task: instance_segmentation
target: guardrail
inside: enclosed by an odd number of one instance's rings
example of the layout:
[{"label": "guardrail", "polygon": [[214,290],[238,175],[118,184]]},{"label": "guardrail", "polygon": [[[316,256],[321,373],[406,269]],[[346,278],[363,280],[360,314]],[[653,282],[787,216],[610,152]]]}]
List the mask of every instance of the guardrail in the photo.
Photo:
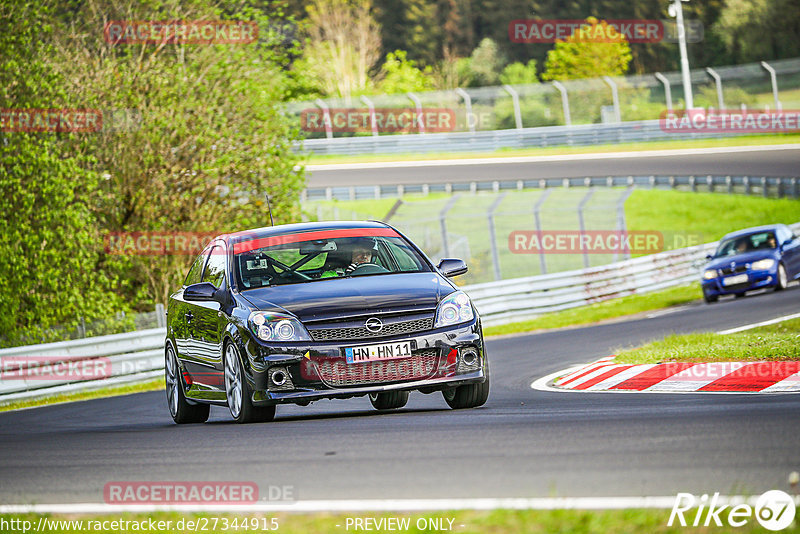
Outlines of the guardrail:
[{"label": "guardrail", "polygon": [[473,152],[494,151],[505,148],[518,148],[560,146],[578,146],[664,140],[681,140],[707,138],[729,137],[744,134],[729,132],[682,132],[678,134],[663,129],[659,120],[644,120],[610,124],[592,124],[465,132],[388,135],[314,139],[308,139],[295,143],[295,150],[322,155],[351,155],[369,153],[377,154],[443,152]]},{"label": "guardrail", "polygon": [[508,180],[475,180],[467,182],[450,182],[363,186],[308,188],[301,193],[301,202],[328,200],[350,200],[375,199],[401,197],[407,194],[455,193],[462,192],[496,192],[529,189],[543,189],[557,187],[639,187],[681,189],[693,191],[700,191],[750,194],[754,195],[799,198],[798,177],[784,176],[718,175],[629,175],[627,176],[596,176]]},{"label": "guardrail", "polygon": [[79,391],[88,391],[110,386],[142,382],[162,375],[164,366],[164,342],[166,334],[165,327],[125,333],[52,343],[17,347],[0,350],[0,402],[29,399]]},{"label": "guardrail", "polygon": [[[715,248],[716,242],[635,258],[599,267],[467,286],[461,287],[471,297],[485,325],[497,325],[529,318],[544,313],[572,308],[617,297],[658,290],[686,283],[697,282],[706,255]],[[150,380],[163,374],[165,328],[157,328],[128,333],[45,344],[18,347],[0,350],[0,403]],[[800,222],[791,226],[795,232],[800,232]]]}]

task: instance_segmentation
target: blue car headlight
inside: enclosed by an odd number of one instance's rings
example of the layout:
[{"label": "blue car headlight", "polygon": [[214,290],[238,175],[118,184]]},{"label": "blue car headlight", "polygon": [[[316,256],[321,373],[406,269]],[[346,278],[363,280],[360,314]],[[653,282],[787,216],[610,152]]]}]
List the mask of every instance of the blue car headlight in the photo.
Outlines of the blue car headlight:
[{"label": "blue car headlight", "polygon": [[709,280],[713,279],[717,277],[717,273],[716,270],[706,270],[703,275],[703,279],[708,280]]},{"label": "blue car headlight", "polygon": [[297,319],[287,315],[257,311],[250,314],[248,320],[248,326],[251,332],[262,341],[278,341],[282,342],[295,341],[310,341],[311,339],[306,330]]},{"label": "blue car headlight", "polygon": [[436,328],[458,324],[472,321],[475,316],[469,297],[461,291],[456,291],[444,298],[440,303],[437,310],[436,319],[434,327]]},{"label": "blue car headlight", "polygon": [[752,263],[751,268],[754,270],[767,270],[772,268],[775,264],[775,260],[771,258],[767,258],[765,259],[759,260]]}]

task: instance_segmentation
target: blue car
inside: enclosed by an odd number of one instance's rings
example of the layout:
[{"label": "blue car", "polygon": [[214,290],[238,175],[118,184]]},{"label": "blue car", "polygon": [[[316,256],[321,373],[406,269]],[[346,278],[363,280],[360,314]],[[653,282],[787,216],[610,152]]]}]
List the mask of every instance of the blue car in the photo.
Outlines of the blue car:
[{"label": "blue car", "polygon": [[732,294],[740,298],[748,291],[765,288],[784,289],[790,280],[800,277],[800,237],[794,235],[788,226],[780,224],[749,228],[725,235],[713,256],[706,256],[709,261],[704,270],[701,283],[705,302],[710,303],[717,301],[719,296]]}]

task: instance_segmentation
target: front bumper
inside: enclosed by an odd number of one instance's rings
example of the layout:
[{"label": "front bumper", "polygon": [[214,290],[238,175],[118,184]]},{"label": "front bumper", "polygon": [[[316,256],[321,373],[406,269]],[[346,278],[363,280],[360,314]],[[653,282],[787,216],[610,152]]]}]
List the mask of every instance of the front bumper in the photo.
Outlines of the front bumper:
[{"label": "front bumper", "polygon": [[746,274],[748,278],[746,282],[733,285],[724,285],[723,280],[733,275],[722,276],[709,280],[704,279],[701,281],[703,293],[708,296],[718,296],[735,294],[758,289],[773,287],[777,284],[777,267],[769,270],[749,270],[742,274]]},{"label": "front bumper", "polygon": [[[253,393],[252,400],[255,405],[271,405],[283,403],[306,404],[314,400],[329,398],[347,398],[388,391],[403,390],[420,390],[426,393],[466,384],[483,382],[486,378],[486,359],[480,321],[476,320],[470,323],[418,333],[366,340],[286,343],[263,343],[251,338],[245,347],[250,368],[250,377]],[[396,342],[411,341],[413,349],[411,358],[352,364],[347,364],[343,348]],[[279,384],[273,379],[276,372],[282,373],[285,381]]]}]

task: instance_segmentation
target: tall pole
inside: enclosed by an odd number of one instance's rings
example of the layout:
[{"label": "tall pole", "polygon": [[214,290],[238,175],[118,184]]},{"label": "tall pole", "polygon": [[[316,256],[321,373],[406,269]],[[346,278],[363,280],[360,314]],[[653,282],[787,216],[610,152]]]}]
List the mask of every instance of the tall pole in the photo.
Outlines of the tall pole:
[{"label": "tall pole", "polygon": [[686,37],[681,0],[673,0],[670,10],[670,15],[676,17],[677,29],[681,62],[681,66],[686,109],[691,109],[694,107],[689,66],[686,43]]}]

